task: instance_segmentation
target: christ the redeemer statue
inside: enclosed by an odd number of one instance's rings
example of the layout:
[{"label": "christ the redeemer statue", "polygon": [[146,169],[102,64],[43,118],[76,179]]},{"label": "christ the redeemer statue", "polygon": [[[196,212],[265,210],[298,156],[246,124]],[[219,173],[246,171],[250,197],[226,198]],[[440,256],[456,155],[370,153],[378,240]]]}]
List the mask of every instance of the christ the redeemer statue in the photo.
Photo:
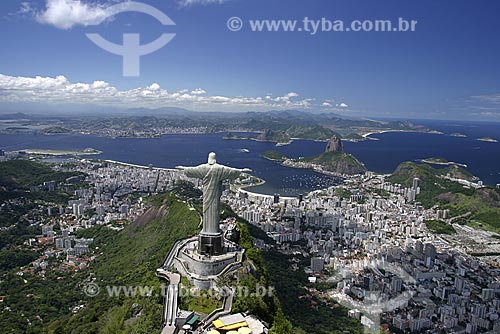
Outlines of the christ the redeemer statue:
[{"label": "christ the redeemer statue", "polygon": [[[225,166],[216,163],[216,154],[212,151],[208,157],[208,163],[193,167],[188,167],[180,166],[176,167],[184,172],[187,177],[203,179],[203,227],[200,236],[200,249],[201,253],[212,255],[222,253],[222,239],[221,232],[219,228],[219,218],[220,198],[222,194],[222,182],[225,180],[233,180],[237,178],[243,173],[250,173],[251,169],[238,169]],[[214,240],[216,238],[221,240]]]}]

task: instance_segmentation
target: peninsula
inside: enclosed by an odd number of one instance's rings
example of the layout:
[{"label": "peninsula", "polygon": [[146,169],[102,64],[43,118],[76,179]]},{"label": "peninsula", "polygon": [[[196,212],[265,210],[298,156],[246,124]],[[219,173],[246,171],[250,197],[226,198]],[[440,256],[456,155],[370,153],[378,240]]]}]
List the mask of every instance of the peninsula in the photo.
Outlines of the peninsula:
[{"label": "peninsula", "polygon": [[363,173],[367,170],[363,163],[350,154],[345,152],[344,151],[342,140],[339,135],[334,135],[328,142],[326,146],[325,152],[314,156],[306,157],[295,159],[288,158],[280,152],[275,150],[266,151],[261,155],[266,159],[279,162],[284,166],[296,168],[307,168],[322,173],[330,175],[351,175]]},{"label": "peninsula", "polygon": [[465,164],[454,162],[449,161],[443,158],[425,158],[427,159],[422,159],[421,161],[428,164],[436,165],[451,166],[453,165],[467,168],[467,165]]},{"label": "peninsula", "polygon": [[28,154],[42,155],[61,156],[73,155],[77,156],[88,155],[98,155],[103,153],[102,151],[91,148],[87,148],[81,151],[75,150],[65,150],[43,149],[37,149],[33,148],[31,149],[27,149],[19,150]]}]

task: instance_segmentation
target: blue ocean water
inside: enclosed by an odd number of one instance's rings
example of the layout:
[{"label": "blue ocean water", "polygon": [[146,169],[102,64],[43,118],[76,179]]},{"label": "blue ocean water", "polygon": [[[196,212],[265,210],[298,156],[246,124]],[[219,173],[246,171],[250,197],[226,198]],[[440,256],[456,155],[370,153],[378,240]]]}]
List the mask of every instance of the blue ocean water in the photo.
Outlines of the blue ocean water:
[{"label": "blue ocean water", "polygon": [[[417,162],[424,158],[438,157],[468,165],[467,169],[487,184],[494,185],[500,183],[500,143],[493,143],[476,140],[483,137],[491,137],[500,141],[500,123],[473,122],[419,121],[417,123],[442,132],[444,134],[434,134],[403,132],[389,132],[369,136],[379,140],[371,140],[360,142],[344,142],[345,150],[355,156],[366,165],[369,170],[381,173],[392,173],[402,161],[413,161]],[[320,142],[306,141],[296,141],[291,144],[277,149],[289,157],[309,156],[324,151],[325,144]],[[468,137],[459,137],[449,136],[454,133],[461,133]]]},{"label": "blue ocean water", "polygon": [[[493,143],[476,140],[483,137],[490,137],[500,141],[500,123],[470,122],[418,121],[419,123],[444,133],[445,135],[413,133],[387,133],[371,136],[380,139],[379,141],[368,141],[357,143],[346,143],[346,149],[364,162],[369,169],[383,173],[392,172],[401,161],[415,161],[421,159],[433,157],[441,157],[451,161],[466,164],[468,170],[489,185],[495,185],[500,183],[500,143]],[[453,133],[461,133],[468,137],[459,137],[449,136]]]},{"label": "blue ocean water", "polygon": [[[224,140],[222,134],[182,135],[165,135],[158,138],[105,138],[87,135],[49,135],[16,134],[12,135],[0,135],[0,149],[11,150],[34,148],[73,150],[82,150],[89,147],[104,151],[98,158],[114,160],[143,165],[151,164],[158,167],[174,167],[178,165],[195,165],[206,162],[209,151],[216,151],[220,163],[242,168],[247,167],[253,169],[255,175],[267,180],[267,183],[252,190],[268,194],[296,195],[335,184],[336,179],[307,170],[288,168],[262,158],[260,154],[266,150],[277,149],[289,157],[310,156],[323,152],[326,144],[322,142],[299,140],[285,146],[277,147],[272,143],[259,142],[247,140]],[[418,121],[418,123],[443,132],[443,135],[433,134],[389,132],[370,136],[380,140],[370,140],[356,143],[344,142],[346,151],[353,154],[366,165],[369,170],[382,173],[391,173],[402,161],[416,161],[431,157],[439,157],[468,165],[467,169],[487,184],[494,185],[500,182],[500,143],[494,143],[478,141],[479,137],[491,137],[500,140],[500,123],[425,121]],[[462,133],[468,137],[452,137],[450,133]]]}]

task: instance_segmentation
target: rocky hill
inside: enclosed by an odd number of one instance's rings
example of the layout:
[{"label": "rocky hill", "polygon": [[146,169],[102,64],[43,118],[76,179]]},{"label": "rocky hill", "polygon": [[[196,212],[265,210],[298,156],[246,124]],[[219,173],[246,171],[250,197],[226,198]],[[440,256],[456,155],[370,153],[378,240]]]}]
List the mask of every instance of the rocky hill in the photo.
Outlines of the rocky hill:
[{"label": "rocky hill", "polygon": [[367,170],[363,163],[351,154],[344,152],[342,141],[340,135],[334,134],[328,142],[325,149],[325,152],[318,155],[296,159],[289,158],[277,150],[271,150],[264,152],[261,156],[269,160],[279,162],[286,166],[298,168],[309,168],[318,170],[318,167],[324,171],[340,174],[344,174],[351,175],[365,173]]},{"label": "rocky hill", "polygon": [[474,180],[474,176],[469,172],[463,168],[459,167],[455,165],[444,168],[434,168],[426,164],[420,164],[412,162],[402,162],[396,169],[391,176],[389,181],[395,183],[399,183],[410,187],[414,178],[419,178],[423,183],[438,184],[441,182],[443,176],[449,176],[455,178],[467,180],[471,181]]},{"label": "rocky hill", "polygon": [[344,152],[343,144],[340,136],[334,134],[326,145],[325,152],[315,156],[298,159],[297,162],[302,163],[307,163],[315,165],[320,165],[324,170],[341,174],[346,174],[351,175],[363,173],[367,170],[363,163],[358,160],[357,158],[350,154]]},{"label": "rocky hill", "polygon": [[357,158],[350,154],[343,152],[326,152],[316,156],[305,158],[300,159],[296,160],[299,162],[312,163],[310,164],[320,165],[324,170],[341,174],[346,174],[351,175],[363,173],[367,170],[363,163],[358,160]]},{"label": "rocky hill", "polygon": [[343,152],[344,150],[341,138],[339,137],[341,136],[334,135],[329,141],[326,147],[325,153],[326,152]]}]

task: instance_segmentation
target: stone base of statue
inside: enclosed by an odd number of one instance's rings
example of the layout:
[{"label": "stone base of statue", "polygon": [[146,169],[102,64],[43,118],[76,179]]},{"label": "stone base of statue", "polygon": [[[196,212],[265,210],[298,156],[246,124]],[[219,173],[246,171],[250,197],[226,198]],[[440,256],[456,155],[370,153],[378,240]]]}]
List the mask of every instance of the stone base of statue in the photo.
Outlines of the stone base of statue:
[{"label": "stone base of statue", "polygon": [[[218,277],[224,275],[240,268],[242,263],[244,251],[236,244],[228,240],[223,239],[221,234],[219,239],[215,234],[208,238],[201,235],[180,241],[176,247],[172,250],[170,257],[173,261],[169,264],[175,267],[180,274],[186,277],[199,289],[210,289]],[[203,244],[207,252],[212,252],[213,255],[200,253]],[[215,249],[220,250],[220,253],[214,254]]]},{"label": "stone base of statue", "polygon": [[203,232],[198,235],[198,251],[201,255],[205,255],[212,256],[222,255],[224,250],[222,233],[215,234],[204,234]]}]

